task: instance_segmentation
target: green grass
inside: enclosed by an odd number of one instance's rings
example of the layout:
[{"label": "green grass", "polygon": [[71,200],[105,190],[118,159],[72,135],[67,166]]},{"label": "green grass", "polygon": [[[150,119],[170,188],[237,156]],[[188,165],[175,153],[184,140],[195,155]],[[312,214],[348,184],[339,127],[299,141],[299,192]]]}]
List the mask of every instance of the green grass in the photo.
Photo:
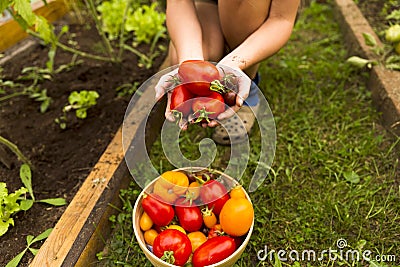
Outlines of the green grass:
[{"label": "green grass", "polygon": [[[260,70],[262,81],[260,86],[269,103],[274,114],[277,132],[277,147],[272,169],[263,185],[251,194],[255,209],[256,224],[250,242],[236,266],[400,266],[400,220],[399,139],[386,131],[379,125],[379,115],[373,108],[370,94],[365,85],[368,74],[345,64],[347,56],[340,30],[329,5],[312,3],[301,15],[289,43],[280,52],[263,63]],[[115,233],[102,262],[106,266],[151,266],[138,246],[133,235],[131,216],[132,206],[140,190],[133,182],[131,189],[122,192],[120,197],[126,201],[120,214],[114,218]],[[312,261],[301,260],[302,250],[313,250],[317,253],[330,249],[337,249],[337,240],[344,238],[349,246],[343,250],[371,251],[373,258],[377,255],[396,255],[396,261],[370,263],[337,258]],[[187,157],[194,158],[198,157],[198,142],[211,134],[209,130],[201,131],[196,127],[181,135],[181,149]],[[284,250],[288,253],[293,250],[300,252],[300,262],[266,258],[264,262],[257,258],[257,253],[266,247],[270,250]],[[251,154],[245,177],[252,177],[261,148],[259,131],[256,126],[251,133]],[[160,172],[173,168],[162,153],[160,140],[154,144],[150,157]],[[218,147],[217,160],[212,164],[216,169],[226,166],[228,147]],[[245,179],[243,184],[248,185],[249,181]]]}]

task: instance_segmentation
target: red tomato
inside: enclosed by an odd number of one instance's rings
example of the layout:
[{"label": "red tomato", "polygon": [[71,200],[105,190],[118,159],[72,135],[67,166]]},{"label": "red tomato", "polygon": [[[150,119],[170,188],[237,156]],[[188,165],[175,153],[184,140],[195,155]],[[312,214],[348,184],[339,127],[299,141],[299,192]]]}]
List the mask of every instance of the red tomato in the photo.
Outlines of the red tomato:
[{"label": "red tomato", "polygon": [[185,234],[178,230],[174,229],[167,229],[158,234],[154,241],[153,246],[153,253],[159,258],[160,258],[168,263],[180,266],[184,265],[188,260],[191,254],[192,250],[190,239]]},{"label": "red tomato", "polygon": [[193,99],[192,104],[192,109],[194,112],[196,117],[200,119],[201,118],[208,120],[209,119],[214,119],[221,113],[225,111],[225,103],[223,98],[222,95],[216,92],[212,92],[210,95],[203,97],[198,97]]},{"label": "red tomato", "polygon": [[224,185],[216,180],[210,180],[208,181],[202,185],[200,192],[200,196],[203,203],[207,205],[209,209],[213,209],[213,212],[217,215],[219,215],[224,205],[230,198],[230,197],[227,190]]},{"label": "red tomato", "polygon": [[203,224],[203,219],[201,211],[199,207],[192,204],[184,198],[179,198],[175,203],[175,211],[177,215],[179,222],[179,223],[186,231],[191,232],[199,231]]},{"label": "red tomato", "polygon": [[155,224],[159,226],[165,226],[169,224],[172,220],[174,217],[175,213],[173,207],[170,205],[157,199],[154,195],[148,195],[143,198],[142,202],[142,206],[145,212],[146,212],[153,222]]},{"label": "red tomato", "polygon": [[207,236],[209,239],[212,238],[219,236],[222,236],[224,233],[222,229],[222,226],[219,224],[214,225],[212,228],[211,227],[208,233],[208,236]]},{"label": "red tomato", "polygon": [[181,63],[178,70],[178,74],[183,84],[184,83],[191,83],[187,88],[194,94],[200,96],[206,96],[211,93],[210,88],[210,83],[215,80],[219,80],[220,76],[219,72],[215,65],[207,61],[199,60],[188,60]]},{"label": "red tomato", "polygon": [[181,112],[183,117],[187,117],[191,112],[191,99],[194,97],[192,93],[182,84],[181,84],[174,88],[171,97],[170,110],[172,111],[177,110],[175,111]]},{"label": "red tomato", "polygon": [[233,238],[226,236],[219,236],[209,239],[205,242],[199,247],[197,248],[193,254],[192,262],[195,267],[206,266],[222,261],[228,257],[234,252],[236,248],[235,241]]}]

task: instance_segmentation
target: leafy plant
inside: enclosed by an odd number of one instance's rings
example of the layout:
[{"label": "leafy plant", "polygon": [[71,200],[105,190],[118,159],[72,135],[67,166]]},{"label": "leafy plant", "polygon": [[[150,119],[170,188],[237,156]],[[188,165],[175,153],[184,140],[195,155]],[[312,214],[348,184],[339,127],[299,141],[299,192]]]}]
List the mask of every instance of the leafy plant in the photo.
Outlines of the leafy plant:
[{"label": "leafy plant", "polygon": [[134,11],[132,15],[128,16],[126,20],[125,29],[129,32],[133,31],[135,35],[135,42],[140,43],[144,42],[145,43],[150,44],[155,37],[164,34],[166,31],[164,24],[166,18],[165,14],[161,13],[156,10],[157,6],[157,2],[155,2],[149,6],[150,5],[144,5]]},{"label": "leafy plant", "polygon": [[14,226],[14,219],[11,217],[20,211],[25,211],[30,209],[33,203],[26,199],[22,198],[29,190],[23,187],[22,187],[14,192],[9,194],[5,183],[1,181],[0,186],[0,236],[4,235],[8,230],[9,226]]},{"label": "leafy plant", "polygon": [[[4,235],[7,231],[10,226],[14,226],[14,219],[11,217],[20,211],[26,211],[30,209],[35,202],[46,203],[55,206],[62,206],[66,204],[65,199],[61,198],[52,198],[48,199],[36,200],[33,192],[32,183],[32,177],[31,170],[28,164],[22,164],[20,168],[20,178],[24,186],[14,192],[9,194],[6,184],[5,182],[0,183],[0,236]],[[31,197],[31,199],[26,198],[28,193]]]},{"label": "leafy plant", "polygon": [[39,249],[34,248],[30,247],[35,243],[41,241],[45,239],[49,236],[53,229],[49,228],[37,236],[35,237],[31,235],[26,236],[26,241],[27,245],[25,249],[16,256],[10,261],[7,263],[6,267],[17,267],[25,254],[28,250],[34,255],[36,255]]},{"label": "leafy plant", "polygon": [[99,96],[98,92],[92,91],[83,90],[79,92],[74,91],[69,95],[68,100],[69,104],[63,107],[63,111],[64,115],[54,121],[59,124],[61,129],[65,129],[67,125],[66,124],[67,118],[66,113],[75,110],[75,114],[77,118],[81,119],[85,119],[87,116],[87,110],[97,104],[97,99]]}]

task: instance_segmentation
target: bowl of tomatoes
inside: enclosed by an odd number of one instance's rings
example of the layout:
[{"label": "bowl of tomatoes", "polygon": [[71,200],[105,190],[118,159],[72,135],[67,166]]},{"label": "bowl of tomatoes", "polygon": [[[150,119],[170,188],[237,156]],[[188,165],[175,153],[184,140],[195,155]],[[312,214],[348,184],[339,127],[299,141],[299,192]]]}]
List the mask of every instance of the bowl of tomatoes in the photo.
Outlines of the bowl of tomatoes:
[{"label": "bowl of tomatoes", "polygon": [[155,266],[192,266],[196,267],[205,266],[220,267],[233,266],[241,256],[247,245],[252,234],[254,223],[254,210],[249,195],[235,179],[219,171],[192,167],[167,171],[163,173],[144,188],[136,201],[133,212],[133,225],[135,236],[140,247],[149,261]]}]

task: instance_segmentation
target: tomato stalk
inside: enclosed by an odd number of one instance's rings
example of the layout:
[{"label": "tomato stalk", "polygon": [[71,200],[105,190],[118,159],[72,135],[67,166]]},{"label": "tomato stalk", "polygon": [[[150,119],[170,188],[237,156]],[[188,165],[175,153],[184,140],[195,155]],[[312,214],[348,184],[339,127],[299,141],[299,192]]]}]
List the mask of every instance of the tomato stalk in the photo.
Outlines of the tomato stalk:
[{"label": "tomato stalk", "polygon": [[161,256],[161,260],[162,260],[170,264],[174,264],[175,262],[174,252],[172,251],[164,251],[164,253],[162,257]]},{"label": "tomato stalk", "polygon": [[216,112],[211,112],[207,111],[205,107],[201,108],[203,109],[198,110],[192,114],[194,115],[198,114],[197,118],[195,122],[196,123],[202,122],[203,120],[207,120],[205,121],[210,122],[209,115],[213,114]]}]

